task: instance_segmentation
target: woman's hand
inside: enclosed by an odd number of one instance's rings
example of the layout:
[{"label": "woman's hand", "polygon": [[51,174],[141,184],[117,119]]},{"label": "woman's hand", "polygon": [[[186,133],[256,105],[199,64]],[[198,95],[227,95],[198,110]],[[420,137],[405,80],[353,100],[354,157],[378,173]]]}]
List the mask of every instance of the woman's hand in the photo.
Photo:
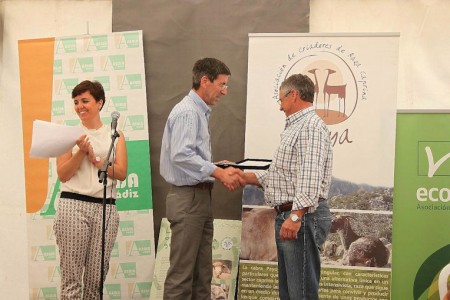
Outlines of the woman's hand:
[{"label": "woman's hand", "polygon": [[93,163],[93,165],[97,167],[98,168],[102,167],[100,166],[99,165],[99,161],[96,160],[97,155],[95,154],[93,149],[91,145],[88,149],[88,154],[87,152],[88,160]]},{"label": "woman's hand", "polygon": [[79,148],[77,152],[73,154],[71,149],[63,155],[57,157],[57,170],[58,178],[62,181],[60,182],[65,182],[69,180],[76,173],[80,166],[83,160],[89,153],[89,151],[92,151],[92,147],[88,138],[84,133],[76,141],[76,143]]},{"label": "woman's hand", "polygon": [[93,149],[92,148],[90,144],[89,137],[88,139],[87,135],[83,134],[77,139],[76,143],[80,150],[86,154],[87,154],[89,153],[89,149]]}]

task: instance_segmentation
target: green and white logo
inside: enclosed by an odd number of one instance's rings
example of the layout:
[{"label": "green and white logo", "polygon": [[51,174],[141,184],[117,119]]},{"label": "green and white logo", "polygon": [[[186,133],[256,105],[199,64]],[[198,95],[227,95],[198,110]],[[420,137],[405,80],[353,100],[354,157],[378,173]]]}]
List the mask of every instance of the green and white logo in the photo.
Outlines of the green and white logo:
[{"label": "green and white logo", "polygon": [[121,299],[121,285],[119,284],[105,284],[106,293],[109,297],[109,299]]},{"label": "green and white logo", "polygon": [[450,141],[419,141],[418,146],[418,156],[419,168],[418,170],[419,176],[426,176],[430,177],[439,176],[450,176]]},{"label": "green and white logo", "polygon": [[119,225],[119,229],[123,237],[124,236],[134,236],[135,232],[134,227],[134,221],[130,220],[131,221],[120,221]]},{"label": "green and white logo", "polygon": [[[450,176],[450,142],[446,141],[418,141],[418,176],[428,176],[429,180],[424,179],[422,186],[418,187],[416,194],[417,200],[421,202],[440,202],[445,203],[450,202],[450,190],[446,181],[445,180],[446,177]],[[444,182],[440,183],[444,178]]]},{"label": "green and white logo", "polygon": [[94,70],[94,64],[93,57],[85,57],[83,58],[76,58],[73,62],[71,66],[71,72],[74,73],[84,73],[93,72]]},{"label": "green and white logo", "polygon": [[126,69],[125,56],[126,55],[120,54],[118,55],[110,55],[101,59],[102,70],[105,71],[111,71],[124,70]]},{"label": "green and white logo", "polygon": [[126,74],[128,75],[118,77],[118,89],[121,90],[133,90],[142,89],[143,85],[142,78],[141,74]]},{"label": "green and white logo", "polygon": [[138,48],[140,45],[140,37],[138,32],[129,32],[125,33],[116,35],[115,40],[115,44],[116,48],[120,49],[127,48]]},{"label": "green and white logo", "polygon": [[64,38],[57,40],[56,39],[55,52],[57,54],[68,53],[72,53],[77,52],[76,38],[75,37],[71,37],[69,38]]},{"label": "green and white logo", "polygon": [[137,282],[135,283],[130,283],[128,288],[128,292],[129,298],[146,298],[146,299],[150,297],[150,292],[152,283],[150,282]]},{"label": "green and white logo", "polygon": [[85,38],[84,41],[84,51],[89,51],[108,50],[108,39],[107,35],[99,35],[97,36],[90,36]]},{"label": "green and white logo", "polygon": [[132,131],[137,130],[144,130],[145,128],[144,116],[142,115],[128,115],[125,122],[124,126],[124,130],[128,130]]},{"label": "green and white logo", "polygon": [[117,267],[116,271],[114,274],[114,278],[136,278],[136,273],[137,275],[136,268],[136,262],[129,262],[127,263],[119,263]]},{"label": "green and white logo", "polygon": [[52,261],[56,260],[56,246],[54,245],[46,245],[44,246],[32,247],[32,251],[33,261]]},{"label": "green and white logo", "polygon": [[126,243],[127,255],[130,256],[146,256],[151,255],[151,241],[149,240],[139,240],[137,241],[127,241]]}]

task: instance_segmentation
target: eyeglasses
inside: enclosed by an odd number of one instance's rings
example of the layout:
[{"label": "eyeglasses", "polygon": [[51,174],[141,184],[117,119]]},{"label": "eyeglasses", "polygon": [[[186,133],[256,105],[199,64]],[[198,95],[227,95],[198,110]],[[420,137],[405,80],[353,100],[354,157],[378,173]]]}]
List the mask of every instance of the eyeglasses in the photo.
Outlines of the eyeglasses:
[{"label": "eyeglasses", "polygon": [[[228,85],[227,85],[224,83],[219,83],[219,88],[222,90],[226,90],[228,89]],[[201,80],[203,80],[203,78],[204,78],[208,80],[213,84],[215,84],[216,80],[210,80],[208,76],[204,75],[205,76],[202,76]]]},{"label": "eyeglasses", "polygon": [[284,95],[283,99],[278,99],[277,101],[278,105],[281,105],[281,102],[290,94],[292,90],[290,90]]}]

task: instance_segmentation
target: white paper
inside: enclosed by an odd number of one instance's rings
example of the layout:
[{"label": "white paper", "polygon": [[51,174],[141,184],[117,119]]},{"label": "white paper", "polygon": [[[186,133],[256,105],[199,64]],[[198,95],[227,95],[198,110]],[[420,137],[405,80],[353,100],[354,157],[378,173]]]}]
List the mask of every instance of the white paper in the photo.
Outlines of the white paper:
[{"label": "white paper", "polygon": [[43,158],[56,157],[65,153],[76,145],[76,141],[83,133],[82,127],[77,126],[69,126],[56,124],[40,120],[35,120],[33,123],[32,142],[30,152],[30,157],[35,158]]}]

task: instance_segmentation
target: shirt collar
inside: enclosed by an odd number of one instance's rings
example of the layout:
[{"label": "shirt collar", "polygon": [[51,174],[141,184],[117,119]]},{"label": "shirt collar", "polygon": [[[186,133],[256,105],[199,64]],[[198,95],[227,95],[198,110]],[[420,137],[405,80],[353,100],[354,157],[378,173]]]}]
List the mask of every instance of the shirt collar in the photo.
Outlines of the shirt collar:
[{"label": "shirt collar", "polygon": [[316,111],[315,110],[314,106],[310,106],[310,107],[303,109],[291,115],[286,118],[286,127],[290,126],[292,124],[297,122],[312,112]]},{"label": "shirt collar", "polygon": [[191,89],[189,93],[189,97],[193,100],[196,105],[196,107],[200,109],[200,111],[206,115],[208,115],[210,114],[212,109],[208,106],[196,92],[192,89]]}]

